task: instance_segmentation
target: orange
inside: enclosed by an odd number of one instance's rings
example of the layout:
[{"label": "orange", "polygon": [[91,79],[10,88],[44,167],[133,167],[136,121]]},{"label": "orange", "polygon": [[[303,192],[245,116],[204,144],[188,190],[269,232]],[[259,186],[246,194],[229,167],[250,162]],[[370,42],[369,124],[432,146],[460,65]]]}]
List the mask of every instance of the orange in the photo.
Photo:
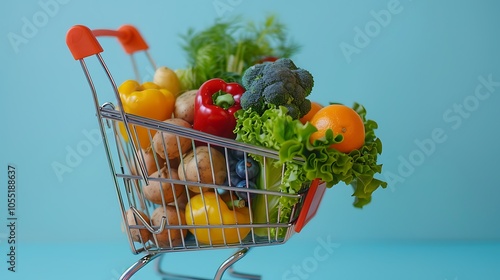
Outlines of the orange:
[{"label": "orange", "polygon": [[312,118],[316,113],[317,112],[323,107],[322,105],[316,102],[312,101],[311,104],[311,108],[309,112],[301,118],[300,117],[300,121],[304,124],[312,119]]},{"label": "orange", "polygon": [[315,126],[318,130],[311,135],[310,139],[311,143],[325,136],[325,132],[331,128],[335,135],[342,134],[343,139],[340,143],[332,144],[331,147],[341,152],[347,153],[360,148],[364,145],[365,132],[363,120],[355,110],[347,106],[339,104],[331,104],[320,109],[313,117],[310,122],[311,124]]}]

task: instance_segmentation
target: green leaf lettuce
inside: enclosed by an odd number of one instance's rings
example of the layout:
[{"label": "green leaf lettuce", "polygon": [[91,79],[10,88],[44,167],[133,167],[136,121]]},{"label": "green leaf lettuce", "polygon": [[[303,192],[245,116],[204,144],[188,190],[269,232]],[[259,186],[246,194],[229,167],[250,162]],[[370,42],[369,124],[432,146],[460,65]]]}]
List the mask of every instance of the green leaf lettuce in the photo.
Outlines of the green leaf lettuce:
[{"label": "green leaf lettuce", "polygon": [[[353,187],[354,206],[360,208],[370,203],[373,192],[380,187],[386,188],[387,184],[373,177],[382,170],[382,165],[377,163],[377,157],[382,151],[382,144],[373,131],[377,128],[377,123],[371,120],[366,119],[366,109],[356,102],[353,107],[363,119],[365,126],[365,143],[363,147],[346,154],[330,148],[331,144],[340,142],[344,138],[340,135],[336,135],[330,130],[325,133],[325,137],[310,143],[309,137],[317,130],[311,123],[303,124],[298,120],[292,118],[288,115],[285,107],[276,107],[272,105],[261,115],[251,110],[241,110],[236,113],[237,123],[235,130],[237,141],[243,142],[276,150],[280,158],[276,160],[254,156],[261,165],[262,170],[258,187],[283,193],[296,194],[308,187],[312,180],[319,179],[331,187],[342,182]],[[259,223],[289,223],[296,217],[291,217],[291,211],[294,205],[298,202],[296,198],[280,196],[258,196],[252,205],[254,222]],[[273,229],[261,228],[256,228],[256,234],[282,238],[286,232],[284,228]]]}]

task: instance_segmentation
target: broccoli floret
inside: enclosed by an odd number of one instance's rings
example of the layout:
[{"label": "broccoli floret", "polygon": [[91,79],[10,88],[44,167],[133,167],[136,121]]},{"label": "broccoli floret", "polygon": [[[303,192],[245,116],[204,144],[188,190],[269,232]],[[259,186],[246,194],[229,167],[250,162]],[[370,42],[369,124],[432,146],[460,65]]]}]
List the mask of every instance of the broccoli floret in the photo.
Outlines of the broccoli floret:
[{"label": "broccoli floret", "polygon": [[258,93],[254,94],[247,90],[241,97],[240,100],[240,104],[242,108],[253,108],[257,113],[262,114],[265,108],[265,106],[264,99],[262,95]]},{"label": "broccoli floret", "polygon": [[275,61],[275,66],[280,67],[282,67],[287,68],[291,70],[295,70],[298,69],[298,68],[291,59],[287,58],[283,58]]},{"label": "broccoli floret", "polygon": [[300,115],[299,118],[301,118],[307,114],[311,109],[312,108],[311,103],[312,102],[308,99],[305,99],[299,106]]},{"label": "broccoli floret", "polygon": [[[293,101],[293,97],[287,92],[290,92],[286,89],[286,85],[282,82],[279,82],[268,85],[263,91],[262,94],[265,102],[272,104],[280,104],[282,105],[289,104]],[[282,94],[277,94],[275,93],[279,92]]]},{"label": "broccoli floret", "polygon": [[279,82],[290,83],[296,84],[297,82],[297,78],[295,74],[287,68],[279,67],[274,67],[270,64],[267,68],[266,66],[261,73],[262,77],[266,78],[263,82],[268,85]]},{"label": "broccoli floret", "polygon": [[264,68],[266,63],[261,63],[263,64],[257,64],[250,67],[245,71],[242,77],[242,86],[248,89],[253,81],[260,79],[262,75],[262,72]]},{"label": "broccoli floret", "polygon": [[273,62],[269,62],[255,65],[249,68],[244,72],[242,80],[242,85],[246,88],[246,92],[243,94],[240,102],[243,109],[247,109],[251,108],[262,114],[265,109],[267,104],[272,104],[278,106],[284,106],[288,108],[290,116],[297,119],[309,112],[310,108],[310,101],[306,98],[311,92],[314,84],[312,75],[306,70],[297,67],[291,59],[287,58],[282,58]]},{"label": "broccoli floret", "polygon": [[298,70],[294,70],[294,72],[300,84],[305,91],[310,92],[311,92],[314,85],[314,81],[313,77],[310,72],[307,71],[303,69],[296,69]]},{"label": "broccoli floret", "polygon": [[288,115],[295,119],[299,119],[300,117],[300,110],[296,105],[292,104],[288,104],[284,105],[288,110]]},{"label": "broccoli floret", "polygon": [[295,82],[289,82],[285,85],[285,89],[289,92],[293,99],[293,103],[295,103],[298,105],[306,100],[306,98],[309,94],[306,92],[304,88],[303,88]]}]

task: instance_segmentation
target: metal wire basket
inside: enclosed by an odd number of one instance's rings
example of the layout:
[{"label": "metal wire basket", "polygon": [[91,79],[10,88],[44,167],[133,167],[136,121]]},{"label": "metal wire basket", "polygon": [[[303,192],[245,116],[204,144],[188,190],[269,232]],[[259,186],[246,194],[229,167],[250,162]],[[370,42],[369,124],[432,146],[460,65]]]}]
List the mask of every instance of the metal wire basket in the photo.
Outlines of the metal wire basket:
[{"label": "metal wire basket", "polygon": [[[325,185],[316,180],[304,186],[302,191],[295,194],[286,193],[262,181],[258,188],[249,188],[249,182],[255,179],[250,174],[249,161],[257,160],[261,167],[278,162],[279,157],[276,151],[243,143],[197,131],[191,128],[125,113],[116,84],[101,54],[103,50],[96,37],[103,36],[115,36],[132,59],[134,71],[138,80],[139,75],[134,54],[141,51],[145,53],[152,67],[157,68],[148,51],[148,46],[135,27],[126,24],[116,30],[100,29],[92,30],[85,26],[75,25],[67,32],[66,42],[74,58],[79,61],[90,86],[106,155],[116,191],[124,227],[132,252],[146,254],[124,272],[120,279],[129,279],[139,270],[151,261],[169,252],[192,251],[225,248],[237,249],[217,270],[213,279],[221,279],[227,269],[234,276],[250,279],[260,279],[260,276],[237,273],[230,267],[253,247],[283,244],[295,233],[300,231],[315,214],[325,191]],[[100,103],[86,60],[94,55],[111,83],[116,101]],[[274,203],[285,198],[295,201],[290,212],[284,213]],[[234,173],[235,165],[242,160],[245,164],[240,171],[238,180],[246,182],[244,189],[235,185]],[[199,279],[167,273],[157,266],[157,270],[164,279]],[[259,176],[267,177],[266,168],[261,168]],[[285,171],[286,164],[277,165],[277,170]],[[146,134],[147,138],[138,138],[139,133]],[[188,163],[187,154],[191,155]]]}]

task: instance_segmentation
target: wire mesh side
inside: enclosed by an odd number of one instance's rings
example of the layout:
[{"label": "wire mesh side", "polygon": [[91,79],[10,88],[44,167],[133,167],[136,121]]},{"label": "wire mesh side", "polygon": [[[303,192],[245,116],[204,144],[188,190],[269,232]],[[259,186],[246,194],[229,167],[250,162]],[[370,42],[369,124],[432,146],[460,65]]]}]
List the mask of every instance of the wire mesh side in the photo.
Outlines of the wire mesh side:
[{"label": "wire mesh side", "polygon": [[[303,199],[308,188],[304,185],[304,192],[293,194],[283,193],[280,188],[281,180],[270,184],[259,176],[270,177],[268,169],[279,173],[271,175],[281,179],[286,165],[277,165],[271,170],[265,165],[276,164],[279,157],[275,151],[205,134],[187,127],[183,127],[126,114],[132,138],[127,138],[121,113],[108,107],[100,109],[102,118],[113,123],[112,132],[115,141],[111,142],[114,151],[110,156],[113,162],[114,170],[124,209],[124,227],[127,232],[135,252],[146,251],[178,251],[238,247],[266,246],[284,243],[293,235],[294,222],[300,212]],[[245,163],[239,173],[239,182],[243,181],[245,186],[241,187],[234,181],[235,166],[241,161],[251,161],[260,163],[257,177]],[[285,216],[277,205],[283,198],[296,201]],[[150,144],[138,143],[139,139],[137,135],[141,130],[147,132]],[[144,165],[147,176],[147,184],[136,170],[140,164]],[[246,209],[244,218],[237,218],[237,208]],[[135,147],[147,146],[134,151]],[[254,182],[252,188],[249,182]]]}]

